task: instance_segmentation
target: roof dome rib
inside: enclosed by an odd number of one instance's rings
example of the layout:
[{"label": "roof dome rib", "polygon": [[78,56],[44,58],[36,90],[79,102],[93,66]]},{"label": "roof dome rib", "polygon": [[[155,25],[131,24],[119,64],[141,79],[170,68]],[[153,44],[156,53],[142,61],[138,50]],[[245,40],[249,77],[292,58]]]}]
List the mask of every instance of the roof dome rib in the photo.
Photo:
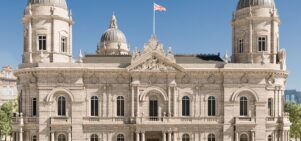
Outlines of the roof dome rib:
[{"label": "roof dome rib", "polygon": [[60,7],[66,9],[67,9],[67,5],[66,0],[28,0],[28,4],[29,3],[33,5],[37,4],[41,5],[52,6]]},{"label": "roof dome rib", "polygon": [[239,0],[237,7],[237,11],[238,10],[249,7],[254,6],[260,6],[268,8],[274,8],[275,4],[274,0]]}]

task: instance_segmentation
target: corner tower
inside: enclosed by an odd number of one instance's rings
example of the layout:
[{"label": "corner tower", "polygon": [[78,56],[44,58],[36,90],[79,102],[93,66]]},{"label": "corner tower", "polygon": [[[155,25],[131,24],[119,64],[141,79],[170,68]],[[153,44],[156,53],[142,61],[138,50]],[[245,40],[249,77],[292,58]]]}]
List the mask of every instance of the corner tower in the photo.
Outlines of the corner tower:
[{"label": "corner tower", "polygon": [[41,63],[45,62],[56,63],[66,63],[72,61],[72,14],[68,10],[67,5],[65,0],[28,0],[28,4],[25,10],[23,19],[24,29],[24,44],[23,63]]},{"label": "corner tower", "polygon": [[275,4],[274,0],[239,0],[236,10],[233,15],[232,26],[233,30],[232,58],[232,63],[269,63],[274,64],[278,63],[277,58],[278,52],[280,51],[279,46],[279,27],[280,21]]}]

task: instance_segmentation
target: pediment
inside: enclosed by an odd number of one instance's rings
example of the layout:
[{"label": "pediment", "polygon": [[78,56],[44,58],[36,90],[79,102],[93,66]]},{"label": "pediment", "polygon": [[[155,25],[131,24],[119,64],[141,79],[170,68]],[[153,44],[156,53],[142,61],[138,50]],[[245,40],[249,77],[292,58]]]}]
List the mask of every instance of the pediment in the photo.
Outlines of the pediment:
[{"label": "pediment", "polygon": [[129,71],[135,71],[144,72],[142,71],[151,72],[171,72],[184,71],[184,68],[178,65],[175,61],[171,59],[167,56],[164,56],[159,53],[155,52],[151,52],[153,53],[146,54],[137,60],[133,61],[132,62],[130,66],[128,68]]}]

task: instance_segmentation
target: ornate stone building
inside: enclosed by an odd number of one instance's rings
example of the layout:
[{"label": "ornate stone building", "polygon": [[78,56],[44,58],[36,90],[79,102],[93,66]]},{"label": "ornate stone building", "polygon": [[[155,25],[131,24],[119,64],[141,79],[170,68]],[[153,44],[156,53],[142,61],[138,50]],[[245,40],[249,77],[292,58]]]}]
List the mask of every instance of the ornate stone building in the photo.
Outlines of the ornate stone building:
[{"label": "ornate stone building", "polygon": [[18,96],[17,87],[16,81],[17,83],[17,78],[13,75],[14,71],[12,67],[10,66],[4,66],[0,72],[0,108],[5,102],[17,100],[17,94]]},{"label": "ornate stone building", "polygon": [[216,55],[181,55],[173,54],[170,47],[167,51],[154,34],[140,51],[136,48],[131,55],[124,33],[118,29],[117,21],[114,14],[108,30],[104,33],[97,48],[96,54],[80,55],[79,59],[74,62],[72,55],[72,16],[67,7],[65,0],[29,0],[23,19],[24,27],[24,47],[23,62],[15,74],[18,78],[18,89],[20,96],[20,114],[14,120],[14,134],[15,140],[24,141],[131,141],[289,141],[289,123],[288,116],[284,111],[284,91],[287,78],[285,50],[279,48],[279,17],[273,0],[240,0],[236,10],[233,14],[233,47],[231,62],[226,53],[223,59]]}]

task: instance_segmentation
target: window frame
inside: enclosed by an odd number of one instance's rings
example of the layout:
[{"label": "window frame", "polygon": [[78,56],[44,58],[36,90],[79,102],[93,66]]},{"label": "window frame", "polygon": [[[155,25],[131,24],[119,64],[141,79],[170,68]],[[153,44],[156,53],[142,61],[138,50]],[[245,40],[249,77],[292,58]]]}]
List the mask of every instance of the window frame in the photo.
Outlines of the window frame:
[{"label": "window frame", "polygon": [[190,100],[189,96],[183,96],[182,101],[182,116],[186,117],[190,116],[190,109],[191,111],[190,106]]},{"label": "window frame", "polygon": [[188,134],[183,134],[182,137],[182,141],[190,141],[190,135]]},{"label": "window frame", "polygon": [[270,98],[268,100],[268,114],[269,116],[273,116],[273,100],[274,99]]},{"label": "window frame", "polygon": [[117,99],[117,104],[116,102],[117,110],[116,115],[119,117],[124,117],[125,115],[125,100],[124,96],[118,96]]},{"label": "window frame", "polygon": [[240,116],[245,116],[243,117],[250,116],[248,114],[249,104],[248,106],[249,102],[249,101],[247,97],[245,96],[241,96],[239,101],[240,105],[239,104],[240,110]]},{"label": "window frame", "polygon": [[36,135],[33,135],[31,141],[38,141],[38,139]]},{"label": "window frame", "polygon": [[99,138],[97,134],[92,134],[90,137],[90,141],[99,141]]},{"label": "window frame", "polygon": [[209,96],[208,99],[208,116],[216,116],[216,98],[213,96]]},{"label": "window frame", "polygon": [[208,140],[209,141],[215,141],[216,139],[215,134],[211,133],[207,136]]},{"label": "window frame", "polygon": [[37,105],[38,107],[37,102],[37,98],[32,98],[32,117],[37,117]]},{"label": "window frame", "polygon": [[239,39],[238,42],[238,52],[240,53],[244,53],[244,39]]},{"label": "window frame", "polygon": [[116,141],[125,141],[125,136],[122,134],[118,134],[116,138]]},{"label": "window frame", "polygon": [[267,36],[259,36],[257,39],[258,52],[264,52],[268,51],[268,43],[267,45],[268,40]]},{"label": "window frame", "polygon": [[96,96],[92,96],[90,99],[90,116],[94,117],[99,116],[99,98]]},{"label": "window frame", "polygon": [[[67,106],[66,108],[67,104],[66,97],[62,96],[59,96],[57,99],[57,111],[58,109],[57,114],[59,117],[66,117],[67,115]],[[60,98],[64,98],[62,99],[63,101],[60,100]]]},{"label": "window frame", "polygon": [[[249,141],[249,136],[246,134],[244,133],[240,135],[239,140],[239,141]],[[242,138],[244,136],[247,138]],[[245,139],[246,139],[247,140],[245,140]]]},{"label": "window frame", "polygon": [[[60,134],[57,136],[57,140],[60,141],[67,141],[67,138],[65,134]],[[61,138],[62,137],[64,138]]]},{"label": "window frame", "polygon": [[68,38],[66,36],[62,36],[60,42],[60,52],[65,53],[69,52],[68,51]]},{"label": "window frame", "polygon": [[40,51],[46,51],[47,49],[47,35],[43,34],[39,34],[41,35],[37,35],[37,50]]}]

